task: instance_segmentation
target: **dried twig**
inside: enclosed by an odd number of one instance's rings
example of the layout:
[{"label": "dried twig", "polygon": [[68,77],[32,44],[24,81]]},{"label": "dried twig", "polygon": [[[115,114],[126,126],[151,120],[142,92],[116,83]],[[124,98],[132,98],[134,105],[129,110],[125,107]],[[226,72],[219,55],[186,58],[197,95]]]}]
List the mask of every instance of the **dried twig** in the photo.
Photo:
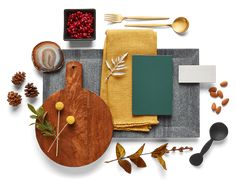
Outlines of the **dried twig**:
[{"label": "dried twig", "polygon": [[189,150],[191,151],[194,149],[191,147],[187,147],[189,146],[184,147],[180,147],[178,148],[174,147],[169,150],[167,148],[167,143],[162,145],[154,150],[154,151],[146,153],[142,153],[144,148],[145,143],[140,147],[138,151],[131,155],[127,156],[125,156],[125,150],[123,146],[118,143],[117,142],[116,149],[116,154],[117,158],[109,161],[105,161],[105,163],[110,163],[116,161],[118,161],[119,165],[128,173],[131,173],[132,167],[131,168],[131,163],[127,160],[125,159],[130,159],[130,161],[134,163],[137,167],[146,167],[146,163],[145,162],[140,156],[149,155],[154,158],[158,160],[158,161],[165,170],[167,170],[165,161],[164,160],[162,157],[164,154],[177,151],[182,152],[185,150]]}]

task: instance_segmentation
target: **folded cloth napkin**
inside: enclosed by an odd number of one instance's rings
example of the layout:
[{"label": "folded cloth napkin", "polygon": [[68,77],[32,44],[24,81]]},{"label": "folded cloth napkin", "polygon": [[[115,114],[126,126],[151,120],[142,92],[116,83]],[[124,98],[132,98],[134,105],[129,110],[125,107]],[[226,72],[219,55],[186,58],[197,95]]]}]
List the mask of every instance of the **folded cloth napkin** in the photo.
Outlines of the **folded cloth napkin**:
[{"label": "folded cloth napkin", "polygon": [[[147,132],[151,129],[151,125],[155,125],[158,124],[157,116],[133,116],[132,113],[132,55],[136,54],[151,55],[157,55],[157,35],[155,31],[149,30],[106,30],[106,36],[103,53],[102,73],[101,77],[101,81],[100,96],[106,103],[109,107],[111,111],[113,119],[114,126],[114,130],[135,131],[140,131]],[[109,70],[106,65],[106,60],[110,62],[112,58],[113,59],[126,53],[129,55],[125,59],[125,63],[127,67],[125,70],[126,74],[122,76],[111,76],[107,82],[106,80]]]}]

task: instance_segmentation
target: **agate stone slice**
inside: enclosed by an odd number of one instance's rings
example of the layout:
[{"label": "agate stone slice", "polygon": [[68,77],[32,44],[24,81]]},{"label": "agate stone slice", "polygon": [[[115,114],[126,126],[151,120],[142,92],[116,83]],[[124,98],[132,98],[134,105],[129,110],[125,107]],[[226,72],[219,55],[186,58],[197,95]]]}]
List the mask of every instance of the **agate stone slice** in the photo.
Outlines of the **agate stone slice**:
[{"label": "agate stone slice", "polygon": [[45,41],[40,43],[35,46],[32,52],[32,60],[34,65],[37,70],[45,72],[50,72],[55,71],[59,69],[63,66],[64,62],[64,59],[62,51],[59,45],[53,42],[49,41]]}]

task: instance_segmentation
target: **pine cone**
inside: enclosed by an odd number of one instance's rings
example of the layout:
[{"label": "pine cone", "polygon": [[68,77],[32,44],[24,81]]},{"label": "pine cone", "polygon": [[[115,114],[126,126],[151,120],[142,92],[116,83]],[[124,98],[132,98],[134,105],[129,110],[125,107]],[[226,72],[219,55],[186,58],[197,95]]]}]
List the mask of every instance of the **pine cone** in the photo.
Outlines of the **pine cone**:
[{"label": "pine cone", "polygon": [[26,75],[26,73],[24,72],[17,72],[12,78],[12,83],[16,85],[18,85],[22,84],[25,79]]},{"label": "pine cone", "polygon": [[7,100],[9,103],[9,105],[15,106],[19,106],[17,105],[21,104],[22,98],[20,97],[22,96],[17,93],[18,92],[11,91],[8,93],[8,99]]},{"label": "pine cone", "polygon": [[32,98],[37,97],[39,93],[37,89],[38,88],[34,86],[33,83],[28,83],[25,87],[25,91],[24,89],[25,93],[25,96],[28,97]]}]

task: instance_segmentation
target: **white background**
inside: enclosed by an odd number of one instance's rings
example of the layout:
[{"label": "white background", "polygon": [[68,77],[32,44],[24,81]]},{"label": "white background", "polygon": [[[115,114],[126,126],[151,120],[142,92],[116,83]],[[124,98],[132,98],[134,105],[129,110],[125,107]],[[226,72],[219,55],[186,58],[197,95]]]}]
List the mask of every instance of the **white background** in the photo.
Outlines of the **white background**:
[{"label": "white background", "polygon": [[[59,185],[89,185],[93,184],[114,185],[152,185],[206,185],[226,185],[234,181],[235,171],[236,135],[235,110],[236,106],[235,97],[236,80],[235,75],[235,36],[236,32],[235,21],[235,11],[234,0],[215,1],[165,0],[160,1],[156,0],[135,1],[129,0],[89,0],[85,1],[79,0],[37,0],[16,0],[0,1],[0,18],[1,22],[0,37],[0,65],[0,115],[1,119],[0,130],[0,185]],[[190,145],[194,147],[194,153],[199,152],[201,148],[209,138],[209,128],[214,122],[219,121],[226,123],[229,129],[229,134],[225,142],[213,144],[213,148],[206,154],[204,164],[198,168],[191,166],[188,160],[193,152],[180,154],[181,153],[170,154],[164,157],[166,161],[168,170],[164,171],[154,159],[148,156],[143,157],[149,166],[143,170],[134,168],[131,175],[124,172],[116,163],[104,164],[103,161],[115,158],[115,145],[117,141],[114,139],[107,151],[98,161],[85,167],[77,168],[67,168],[57,165],[49,160],[41,151],[36,141],[33,127],[27,126],[31,122],[26,104],[30,101],[24,97],[21,106],[17,109],[10,108],[7,102],[7,92],[15,89],[11,82],[12,75],[17,71],[25,71],[27,75],[27,82],[35,82],[41,94],[34,104],[39,107],[42,103],[42,75],[35,70],[31,61],[31,50],[39,42],[46,40],[56,41],[62,48],[103,48],[106,29],[123,28],[122,24],[112,25],[107,25],[103,20],[104,13],[121,13],[125,15],[146,15],[169,16],[173,19],[179,16],[184,16],[188,18],[191,24],[187,36],[179,36],[170,29],[155,29],[158,33],[158,48],[200,48],[200,64],[217,65],[217,82],[228,80],[230,85],[224,90],[226,97],[230,97],[230,103],[218,116],[210,111],[212,100],[209,96],[207,89],[210,85],[205,85],[201,87],[200,117],[201,121],[201,135],[200,139],[142,140],[119,140],[127,150],[127,153],[131,153],[138,149],[145,141],[146,145],[145,152],[148,152],[165,142],[169,142],[169,147]],[[91,44],[85,43],[70,44],[63,40],[63,11],[67,8],[97,8],[97,40]],[[23,94],[23,86],[19,91]]]}]

